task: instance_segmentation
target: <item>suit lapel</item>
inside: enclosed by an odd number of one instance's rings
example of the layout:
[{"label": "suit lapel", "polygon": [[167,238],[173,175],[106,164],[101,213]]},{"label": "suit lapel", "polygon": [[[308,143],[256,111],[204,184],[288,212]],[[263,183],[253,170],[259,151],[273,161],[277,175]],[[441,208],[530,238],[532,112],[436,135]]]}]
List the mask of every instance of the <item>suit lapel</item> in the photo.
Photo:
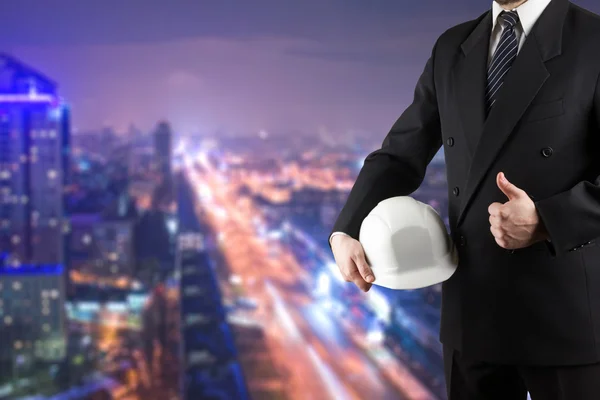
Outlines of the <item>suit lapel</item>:
[{"label": "suit lapel", "polygon": [[484,93],[487,77],[487,64],[489,51],[490,33],[492,25],[492,14],[489,10],[483,17],[477,26],[461,46],[464,56],[460,58],[453,68],[453,79],[459,112],[463,125],[465,137],[469,152],[469,159],[473,155],[483,127],[485,118],[484,99]]},{"label": "suit lapel", "polygon": [[[562,42],[562,27],[568,6],[568,0],[553,0],[542,14],[523,45],[510,70],[506,75],[502,86],[497,96],[495,104],[484,123],[471,161],[466,185],[457,222],[457,226],[463,221],[465,213],[477,190],[496,158],[501,149],[513,132],[514,128],[544,83],[550,77],[544,62],[556,56],[560,55]],[[483,98],[481,108],[483,110]],[[481,94],[477,93],[478,99]]]}]

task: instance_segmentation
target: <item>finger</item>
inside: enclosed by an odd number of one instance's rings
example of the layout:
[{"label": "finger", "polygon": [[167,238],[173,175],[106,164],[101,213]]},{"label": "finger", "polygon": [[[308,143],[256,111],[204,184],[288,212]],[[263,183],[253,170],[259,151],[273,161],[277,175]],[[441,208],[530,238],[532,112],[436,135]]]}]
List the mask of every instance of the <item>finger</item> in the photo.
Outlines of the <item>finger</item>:
[{"label": "finger", "polygon": [[495,216],[500,216],[500,211],[503,205],[503,204],[498,202],[494,202],[488,207],[488,211],[490,215]]},{"label": "finger", "polygon": [[340,271],[343,278],[346,282],[352,282],[352,278],[347,274],[342,271],[341,269]]},{"label": "finger", "polygon": [[363,292],[368,292],[372,286],[372,284],[368,283],[367,283],[363,281],[363,286],[359,286],[359,289]]},{"label": "finger", "polygon": [[519,188],[508,180],[505,176],[503,172],[497,173],[497,183],[498,187],[508,198],[510,200],[516,199],[525,196],[527,196],[526,192]]},{"label": "finger", "polygon": [[374,275],[370,267],[367,262],[363,251],[358,251],[354,256],[352,260],[355,264],[360,274],[364,281],[370,283],[374,281],[375,279]]},{"label": "finger", "polygon": [[495,240],[497,244],[501,247],[505,249],[512,249],[516,248],[516,244],[515,240],[506,234],[504,234],[497,237],[495,235]]},{"label": "finger", "polygon": [[499,238],[495,237],[495,240],[498,245],[503,248],[507,249],[508,243],[506,240]]},{"label": "finger", "polygon": [[495,215],[490,215],[489,220],[490,225],[493,226],[500,226],[501,222],[501,218]]},{"label": "finger", "polygon": [[372,284],[367,282],[363,280],[362,276],[355,278],[354,282],[358,288],[364,292],[367,292],[372,286]]},{"label": "finger", "polygon": [[498,227],[496,226],[491,226],[490,229],[491,232],[495,238],[499,239],[503,239],[504,237],[504,231]]},{"label": "finger", "polygon": [[340,264],[338,264],[339,270],[343,278],[346,282],[351,282],[353,281],[352,270],[356,268],[351,258],[348,258],[344,263]]},{"label": "finger", "polygon": [[498,217],[501,221],[509,219],[510,215],[510,210],[506,207],[504,206],[500,208],[498,213]]},{"label": "finger", "polygon": [[510,238],[504,240],[504,244],[503,248],[510,250],[511,249],[518,249],[517,242]]},{"label": "finger", "polygon": [[334,256],[335,261],[338,268],[338,270],[341,276],[346,282],[350,282],[352,281],[348,275],[346,271],[350,269],[349,267],[352,263],[350,258],[347,258],[345,261],[339,260]]},{"label": "finger", "polygon": [[355,265],[352,270],[348,273],[349,277],[354,284],[362,290],[364,291],[370,283],[366,282],[356,267]]}]

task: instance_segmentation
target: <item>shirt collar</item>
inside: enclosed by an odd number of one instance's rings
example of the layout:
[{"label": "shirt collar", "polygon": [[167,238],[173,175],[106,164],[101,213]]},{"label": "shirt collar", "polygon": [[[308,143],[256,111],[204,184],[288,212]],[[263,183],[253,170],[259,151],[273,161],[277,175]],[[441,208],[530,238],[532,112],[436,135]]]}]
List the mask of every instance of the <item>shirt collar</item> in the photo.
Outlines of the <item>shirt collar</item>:
[{"label": "shirt collar", "polygon": [[[512,10],[518,12],[520,23],[526,38],[528,36],[535,23],[538,19],[551,0],[529,0]],[[492,16],[493,20],[492,31],[496,28],[498,16],[504,9],[495,1],[493,1],[492,8]]]}]

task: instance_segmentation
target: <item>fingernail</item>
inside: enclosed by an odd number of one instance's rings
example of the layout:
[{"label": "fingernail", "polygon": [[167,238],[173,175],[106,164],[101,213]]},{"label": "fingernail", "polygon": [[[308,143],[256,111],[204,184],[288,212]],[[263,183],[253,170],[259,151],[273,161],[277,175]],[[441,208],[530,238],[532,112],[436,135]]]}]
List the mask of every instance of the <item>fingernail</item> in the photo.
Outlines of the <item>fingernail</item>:
[{"label": "fingernail", "polygon": [[366,281],[370,283],[374,281],[374,277],[373,275],[369,275],[366,277]]}]

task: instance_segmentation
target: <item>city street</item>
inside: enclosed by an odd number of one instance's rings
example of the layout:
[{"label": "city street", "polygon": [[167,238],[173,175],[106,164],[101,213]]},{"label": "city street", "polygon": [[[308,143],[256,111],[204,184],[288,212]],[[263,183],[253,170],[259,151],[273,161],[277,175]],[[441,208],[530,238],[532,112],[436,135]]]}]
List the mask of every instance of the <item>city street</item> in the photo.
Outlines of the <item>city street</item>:
[{"label": "city street", "polygon": [[435,398],[404,367],[390,357],[378,345],[368,346],[365,332],[347,325],[334,311],[322,305],[311,296],[310,286],[315,280],[295,259],[289,250],[277,241],[261,237],[256,231],[256,226],[260,226],[260,212],[248,201],[239,201],[236,185],[226,184],[227,179],[206,160],[200,159],[200,168],[191,160],[187,160],[187,177],[197,192],[198,209],[204,208],[208,222],[219,239],[219,251],[223,252],[229,268],[243,287],[246,297],[258,300],[258,309],[255,318],[262,324],[269,340],[269,347],[279,366],[286,371],[288,399],[363,399],[372,397],[380,399],[415,399],[423,400]]}]

